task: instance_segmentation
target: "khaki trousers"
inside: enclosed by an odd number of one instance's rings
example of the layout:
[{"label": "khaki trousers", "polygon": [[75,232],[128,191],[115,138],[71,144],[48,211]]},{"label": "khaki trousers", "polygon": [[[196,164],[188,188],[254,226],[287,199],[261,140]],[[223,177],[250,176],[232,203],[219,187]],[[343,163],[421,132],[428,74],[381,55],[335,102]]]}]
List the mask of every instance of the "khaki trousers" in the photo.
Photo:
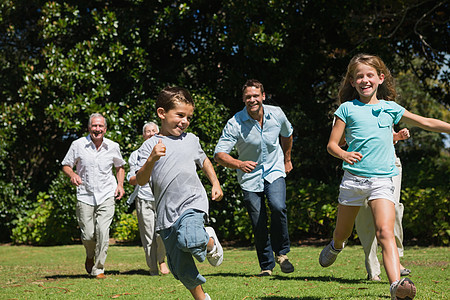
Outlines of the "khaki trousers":
[{"label": "khaki trousers", "polygon": [[95,263],[91,273],[92,276],[96,276],[104,272],[104,265],[106,260],[109,243],[109,232],[111,223],[114,215],[115,205],[114,197],[110,197],[101,204],[94,206],[78,201],[76,207],[76,213],[78,222],[81,232],[81,239],[85,248],[87,258],[91,259],[95,258],[94,263]]},{"label": "khaki trousers", "polygon": [[144,200],[138,197],[135,198],[137,216],[140,235],[142,245],[144,249],[147,264],[150,270],[150,274],[158,274],[158,264],[164,262],[165,254],[165,247],[163,242],[160,236],[156,233],[155,229],[156,217],[155,206],[155,202],[153,201]]}]

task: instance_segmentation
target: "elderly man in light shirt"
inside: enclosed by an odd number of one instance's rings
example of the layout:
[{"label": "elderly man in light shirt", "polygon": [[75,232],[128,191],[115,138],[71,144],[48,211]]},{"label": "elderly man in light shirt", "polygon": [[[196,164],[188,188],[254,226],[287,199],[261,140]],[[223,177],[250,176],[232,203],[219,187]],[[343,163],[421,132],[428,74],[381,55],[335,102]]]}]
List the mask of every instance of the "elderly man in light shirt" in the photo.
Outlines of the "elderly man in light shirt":
[{"label": "elderly man in light shirt", "polygon": [[[125,162],[122,157],[118,143],[112,141],[104,137],[107,129],[106,119],[100,113],[95,113],[90,116],[88,124],[89,135],[73,141],[62,163],[62,170],[70,179],[71,183],[77,187],[77,199],[76,210],[77,218],[81,231],[81,238],[86,251],[85,269],[91,275],[99,279],[105,279],[104,268],[109,242],[109,228],[114,215],[115,205],[115,198],[120,199],[124,194],[123,184],[125,173],[124,168]],[[116,179],[113,173],[113,166],[116,170]],[[77,167],[74,173],[73,167]]]}]

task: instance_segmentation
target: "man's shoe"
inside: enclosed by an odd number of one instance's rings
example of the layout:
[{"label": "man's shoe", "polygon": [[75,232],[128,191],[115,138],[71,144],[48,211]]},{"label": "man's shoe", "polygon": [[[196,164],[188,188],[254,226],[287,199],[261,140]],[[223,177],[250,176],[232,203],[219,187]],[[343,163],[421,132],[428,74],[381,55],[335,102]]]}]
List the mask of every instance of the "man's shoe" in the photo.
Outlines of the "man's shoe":
[{"label": "man's shoe", "polygon": [[282,272],[285,273],[290,273],[294,271],[294,267],[287,257],[287,255],[279,255],[275,257],[278,264],[279,264]]},{"label": "man's shoe", "polygon": [[85,268],[88,274],[91,274],[94,264],[94,260],[93,258],[91,259],[86,258],[85,263]]},{"label": "man's shoe", "polygon": [[97,279],[105,279],[106,277],[104,273],[101,273],[97,275],[96,278]]},{"label": "man's shoe", "polygon": [[416,288],[413,282],[408,278],[404,278],[400,280],[399,280],[395,285],[391,287],[390,291],[392,300],[411,300],[415,297],[416,293]]},{"label": "man's shoe", "polygon": [[319,262],[322,267],[328,267],[332,265],[335,261],[337,257],[337,255],[342,251],[333,249],[332,244],[332,242],[330,242],[321,252],[319,258]]},{"label": "man's shoe", "polygon": [[271,276],[272,274],[272,270],[268,269],[270,270],[261,270],[261,272],[256,276],[261,277]]},{"label": "man's shoe", "polygon": [[400,270],[400,275],[403,276],[408,276],[411,272],[411,270],[409,269],[404,268]]},{"label": "man's shoe", "polygon": [[205,229],[211,239],[212,237],[214,241],[214,248],[209,252],[207,252],[207,258],[209,262],[212,266],[216,267],[222,264],[223,260],[223,249],[221,245],[213,228],[211,227],[205,227]]},{"label": "man's shoe", "polygon": [[376,275],[372,277],[368,274],[367,279],[367,280],[372,281],[381,281],[381,277],[377,275]]}]

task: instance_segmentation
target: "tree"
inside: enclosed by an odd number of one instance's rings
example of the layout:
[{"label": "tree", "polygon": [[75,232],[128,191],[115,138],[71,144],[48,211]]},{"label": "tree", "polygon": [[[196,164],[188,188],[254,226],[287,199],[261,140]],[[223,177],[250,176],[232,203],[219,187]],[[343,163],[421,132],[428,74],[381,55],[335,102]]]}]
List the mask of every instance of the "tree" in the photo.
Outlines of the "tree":
[{"label": "tree", "polygon": [[[89,1],[4,0],[0,5],[0,79],[2,103],[1,107],[0,180],[0,231],[7,237],[15,219],[25,211],[31,209],[39,192],[46,192],[59,175],[61,160],[72,140],[85,134],[88,116],[93,112],[102,112],[108,120],[108,137],[120,142],[125,157],[138,146],[136,138],[144,121],[154,120],[154,100],[160,89],[167,85],[181,85],[224,106],[220,116],[209,114],[205,124],[221,127],[229,116],[242,108],[240,88],[247,78],[256,78],[264,83],[270,102],[284,107],[295,128],[294,158],[294,173],[287,178],[297,191],[298,178],[326,184],[335,182],[339,176],[338,162],[326,153],[325,148],[330,129],[338,84],[351,56],[360,52],[376,53],[381,56],[396,75],[411,69],[423,90],[441,103],[449,105],[449,74],[441,68],[449,62],[446,54],[449,48],[448,1],[415,0],[384,3],[377,1],[261,1],[228,0],[218,1],[103,0]],[[225,185],[234,186],[234,173],[226,169],[221,175]],[[217,134],[209,135],[207,128],[200,128],[201,137],[213,145]],[[420,64],[413,63],[417,57],[422,59]],[[231,192],[232,198],[238,199],[239,195]]]}]

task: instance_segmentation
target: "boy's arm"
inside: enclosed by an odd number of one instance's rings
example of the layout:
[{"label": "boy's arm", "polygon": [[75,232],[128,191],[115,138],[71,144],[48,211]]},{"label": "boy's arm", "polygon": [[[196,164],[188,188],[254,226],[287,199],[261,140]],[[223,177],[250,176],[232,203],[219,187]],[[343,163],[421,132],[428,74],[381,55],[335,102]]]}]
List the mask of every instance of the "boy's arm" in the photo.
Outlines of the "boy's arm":
[{"label": "boy's arm", "polygon": [[414,126],[416,126],[429,131],[446,133],[450,133],[450,124],[446,122],[436,119],[423,117],[419,115],[414,114],[406,110],[405,111],[401,119],[401,120],[409,125]]},{"label": "boy's arm", "polygon": [[205,161],[204,159],[202,170],[205,174],[212,185],[212,200],[215,201],[220,201],[223,197],[223,192],[221,188],[220,183],[218,179],[212,164],[210,160],[206,157]]},{"label": "boy's arm", "polygon": [[154,146],[150,155],[145,163],[137,173],[136,175],[137,183],[141,186],[142,186],[149,182],[150,177],[155,164],[160,158],[161,156],[165,156],[166,148],[161,139],[159,139],[159,142]]}]

